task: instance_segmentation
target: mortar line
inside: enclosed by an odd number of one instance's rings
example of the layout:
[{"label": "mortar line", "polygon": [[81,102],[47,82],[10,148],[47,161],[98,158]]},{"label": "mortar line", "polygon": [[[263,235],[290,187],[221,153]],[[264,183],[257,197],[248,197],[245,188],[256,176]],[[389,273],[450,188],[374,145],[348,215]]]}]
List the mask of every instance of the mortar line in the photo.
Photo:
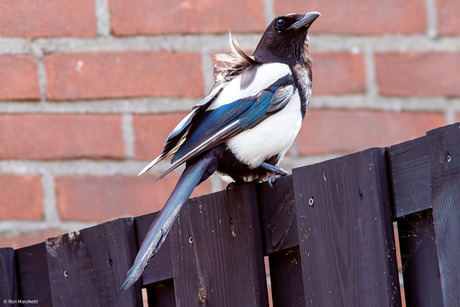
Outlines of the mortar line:
[{"label": "mortar line", "polygon": [[274,4],[274,0],[265,0],[263,1],[264,9],[265,21],[265,25],[268,26],[272,20],[276,17],[275,13]]},{"label": "mortar line", "polygon": [[37,64],[38,82],[40,93],[40,105],[46,102],[47,82],[45,65],[43,59],[43,54],[39,53],[35,51],[33,51],[34,54],[37,60]]},{"label": "mortar line", "polygon": [[[30,54],[30,45],[34,46],[46,52],[61,52],[65,53],[88,52],[139,51],[201,52],[205,50],[209,52],[219,52],[228,49],[228,32],[219,34],[197,34],[181,35],[177,34],[148,36],[144,35],[130,36],[98,36],[90,38],[38,38],[33,40],[22,38],[0,38],[0,54]],[[443,36],[434,40],[425,33],[412,35],[390,34],[378,36],[339,35],[333,34],[315,34],[310,36],[310,49],[316,51],[339,51],[348,52],[355,47],[363,49],[367,47],[380,52],[402,51],[406,52],[415,51],[460,51],[460,36]],[[263,33],[235,33],[242,49],[250,49],[255,48]],[[431,25],[437,17],[430,12],[433,16],[429,17],[430,23],[429,27],[431,32],[435,31],[437,25]]]},{"label": "mortar line", "polygon": [[108,0],[95,0],[95,10],[97,26],[97,34],[100,36],[109,36],[111,33],[110,11],[109,7]]},{"label": "mortar line", "polygon": [[[130,160],[121,161],[103,160],[73,159],[75,160],[56,160],[52,161],[38,160],[0,160],[0,174],[7,174],[30,175],[42,175],[45,171],[53,177],[75,175],[92,176],[113,176],[118,175],[135,176],[151,161],[147,160],[134,161]],[[159,163],[150,171],[144,176],[157,176],[163,173],[170,165],[166,160]],[[181,166],[172,172],[178,174],[184,170]]]},{"label": "mortar line", "polygon": [[368,47],[369,48],[365,48],[364,53],[365,68],[366,78],[366,95],[370,98],[368,99],[373,99],[378,96],[379,96],[377,83],[376,76],[375,54],[372,49]]},{"label": "mortar line", "polygon": [[215,80],[213,74],[214,63],[213,60],[211,53],[204,50],[201,54],[202,67],[203,79],[204,83],[203,96],[207,96],[209,92],[214,84]]},{"label": "mortar line", "polygon": [[54,176],[49,173],[44,167],[41,171],[41,179],[43,191],[43,207],[44,219],[49,228],[55,228],[60,224],[60,219],[56,196],[57,192],[56,189]]},{"label": "mortar line", "polygon": [[437,13],[436,0],[425,0],[427,16],[427,24],[426,35],[430,38],[436,38],[437,34]]},{"label": "mortar line", "polygon": [[126,114],[122,114],[121,121],[121,126],[123,138],[125,146],[125,153],[127,158],[133,158],[135,154],[135,134],[133,124],[133,118],[132,114],[128,113],[124,113]]},{"label": "mortar line", "polygon": [[452,124],[456,122],[455,119],[455,112],[453,104],[449,99],[445,112],[445,120],[447,125]]},{"label": "mortar line", "polygon": [[7,237],[20,235],[32,233],[42,232],[47,230],[54,229],[61,230],[63,234],[69,232],[79,230],[93,226],[101,223],[101,221],[85,222],[66,221],[62,222],[62,221],[55,225],[51,226],[45,221],[29,221],[11,220],[6,221],[0,221],[0,237]]},{"label": "mortar line", "polygon": [[223,189],[222,185],[222,181],[220,176],[215,174],[210,177],[209,178],[211,185],[211,191],[213,192],[217,192],[222,190]]},{"label": "mortar line", "polygon": [[[0,101],[0,113],[5,114],[47,113],[60,114],[128,114],[165,114],[173,112],[189,112],[193,106],[202,99],[172,98],[134,98],[132,99],[95,100],[68,102],[40,102]],[[334,95],[313,96],[309,109],[315,109],[328,107],[333,108],[360,109],[365,108],[374,110],[435,111],[444,112],[448,100],[452,102],[456,109],[460,104],[460,98],[455,98],[449,99],[443,96],[419,97],[405,97],[379,96],[377,93],[377,87],[374,83],[374,76],[367,76],[366,84],[371,87],[375,87],[375,89],[367,90],[364,94],[334,96]],[[212,85],[207,85],[206,91],[208,91]],[[367,72],[368,75],[373,73]],[[211,79],[207,82],[211,83]],[[374,94],[370,94],[373,90]]]}]

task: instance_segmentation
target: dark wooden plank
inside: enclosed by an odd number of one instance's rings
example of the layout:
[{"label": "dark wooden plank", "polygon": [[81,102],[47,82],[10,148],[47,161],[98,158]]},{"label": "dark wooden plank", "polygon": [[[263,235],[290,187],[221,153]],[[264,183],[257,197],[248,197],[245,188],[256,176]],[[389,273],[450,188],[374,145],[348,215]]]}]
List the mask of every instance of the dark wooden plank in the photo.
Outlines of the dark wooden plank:
[{"label": "dark wooden plank", "polygon": [[15,257],[13,248],[0,248],[0,301],[3,305],[1,306],[17,306],[18,294],[17,282],[16,278]]},{"label": "dark wooden plank", "polygon": [[399,217],[431,208],[431,184],[430,180],[431,176],[430,163],[430,148],[426,137],[422,137],[416,139],[392,146],[387,149],[387,154],[390,178],[390,187],[392,191],[393,198],[394,214]]},{"label": "dark wooden plank", "polygon": [[29,299],[38,301],[39,306],[52,306],[51,291],[48,274],[47,254],[45,242],[15,250],[16,269],[18,286],[19,299]]},{"label": "dark wooden plank", "polygon": [[141,281],[136,282],[133,286],[128,289],[123,291],[119,290],[121,286],[126,278],[128,270],[131,268],[137,254],[137,245],[135,227],[133,218],[123,218],[111,221],[110,221],[103,224],[109,252],[109,263],[111,266],[116,293],[118,306],[142,306]]},{"label": "dark wooden plank", "polygon": [[299,247],[296,247],[290,250],[285,250],[279,253],[274,253],[269,256],[270,271],[273,305],[275,307],[290,307],[305,306],[305,299],[303,283],[303,279]]},{"label": "dark wooden plank", "polygon": [[403,271],[406,306],[411,307],[425,306],[428,307],[439,307],[443,306],[440,276],[438,264],[438,259],[435,240],[435,233],[432,213],[430,209],[425,211],[414,213],[398,220],[398,229]]},{"label": "dark wooden plank", "polygon": [[430,155],[432,195],[433,215],[441,280],[444,306],[460,306],[460,212],[460,123],[456,123],[445,127],[430,131],[427,134],[428,140],[430,144]]},{"label": "dark wooden plank", "polygon": [[46,245],[53,306],[142,306],[140,283],[136,283],[130,290],[123,292],[119,289],[133,260],[136,249],[133,245],[135,243],[134,230],[129,219],[109,222],[47,240]]},{"label": "dark wooden plank", "polygon": [[[169,235],[165,240],[162,246],[156,255],[152,258],[150,260],[142,275],[142,286],[146,287],[157,282],[170,279],[172,278],[171,246]],[[159,214],[159,211],[154,213],[136,217],[135,220],[138,247],[140,247],[151,225]]]},{"label": "dark wooden plank", "polygon": [[262,224],[264,243],[264,249],[266,255],[282,250],[289,249],[298,245],[297,221],[296,214],[294,192],[292,182],[292,176],[286,176],[276,180],[275,185],[276,189],[272,189],[267,182],[258,184],[258,191],[261,215],[262,215]]},{"label": "dark wooden plank", "polygon": [[176,306],[175,298],[174,285],[173,279],[166,280],[155,283],[147,288],[148,301],[149,307],[167,307]]},{"label": "dark wooden plank", "polygon": [[109,253],[102,224],[96,226],[56,237],[46,241],[50,282],[53,302],[54,306],[117,306],[116,301],[116,290],[113,281]]},{"label": "dark wooden plank", "polygon": [[268,306],[268,299],[263,254],[263,247],[256,187],[254,184],[244,184],[230,190],[227,195],[225,191],[191,199],[185,204],[170,234],[172,246],[174,284],[176,295],[176,303],[181,306],[198,306],[203,304],[210,306]]},{"label": "dark wooden plank", "polygon": [[375,148],[321,163],[293,170],[293,180],[296,202],[296,206],[306,306],[397,306],[401,305],[390,201],[385,154],[384,149]]}]

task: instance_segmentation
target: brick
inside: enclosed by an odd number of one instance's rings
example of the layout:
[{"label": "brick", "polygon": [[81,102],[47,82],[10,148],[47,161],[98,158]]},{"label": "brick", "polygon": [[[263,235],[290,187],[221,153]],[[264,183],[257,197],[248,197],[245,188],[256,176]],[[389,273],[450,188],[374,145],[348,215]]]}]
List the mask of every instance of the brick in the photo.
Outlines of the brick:
[{"label": "brick", "polygon": [[263,0],[197,0],[192,2],[185,0],[176,1],[160,0],[140,0],[136,1],[124,0],[109,0],[110,7],[112,32],[116,35],[157,34],[196,33],[225,33],[229,31],[236,32],[262,32],[265,28],[264,9]]},{"label": "brick", "polygon": [[60,235],[64,232],[56,228],[47,230],[36,232],[25,233],[17,235],[7,235],[0,237],[0,247],[11,247],[17,249],[24,247],[29,246],[43,242],[47,239],[53,237]]},{"label": "brick", "polygon": [[306,13],[310,11],[319,11],[322,15],[314,24],[311,28],[311,33],[326,33],[349,34],[368,35],[391,34],[395,33],[406,34],[414,34],[419,33],[424,34],[426,31],[426,7],[425,0],[408,0],[404,1],[394,0],[381,1],[377,0],[356,0],[352,1],[342,0],[331,0],[327,1],[317,0],[313,0],[306,2],[294,0],[276,0],[274,5],[276,14],[280,15],[293,12]]},{"label": "brick", "polygon": [[365,60],[362,54],[356,54],[341,52],[321,52],[321,53],[312,53],[313,61],[313,83],[312,87],[314,95],[338,95],[364,93],[366,89]]},{"label": "brick", "polygon": [[188,113],[174,113],[170,114],[146,115],[133,115],[133,124],[135,136],[135,158],[143,160],[152,160],[158,156],[162,152],[164,143],[165,143],[166,139],[170,133],[175,127]]},{"label": "brick", "polygon": [[411,52],[409,53],[381,53],[375,55],[376,73],[378,87],[379,91],[382,95],[397,96],[460,96],[460,74],[457,73],[460,69],[460,52],[443,52],[429,53]]},{"label": "brick", "polygon": [[39,220],[43,218],[43,195],[41,181],[38,176],[28,176],[18,175],[0,174],[0,220]]},{"label": "brick", "polygon": [[460,21],[458,17],[460,14],[460,2],[457,0],[437,0],[436,3],[437,8],[438,34],[443,35],[460,35]]},{"label": "brick", "polygon": [[395,112],[360,110],[347,110],[320,109],[316,110],[308,110],[307,114],[297,140],[298,149],[300,155],[315,155],[335,153],[340,154],[350,153],[366,149],[372,147],[383,147],[400,143],[417,137],[424,136],[428,130],[442,126],[446,124],[443,114],[432,112]]},{"label": "brick", "polygon": [[38,84],[38,71],[36,59],[30,56],[22,55],[17,55],[13,56],[9,55],[0,55],[0,100],[35,100],[40,99],[40,92]]},{"label": "brick", "polygon": [[[56,184],[59,212],[62,220],[90,221],[104,221],[119,217],[134,216],[145,214],[158,211],[162,209],[179,178],[177,174],[172,173],[154,184],[156,177],[151,175],[137,176],[118,175],[110,177],[106,176],[73,176],[56,178]],[[194,190],[193,196],[210,193],[211,190],[209,181],[205,181]]]},{"label": "brick", "polygon": [[153,97],[200,97],[203,93],[204,84],[201,65],[201,55],[197,53],[172,53],[161,51],[155,52],[125,52],[59,53],[49,55],[44,57],[47,79],[47,99],[55,100],[96,99],[105,98],[132,97],[140,97],[144,96]]},{"label": "brick", "polygon": [[68,158],[125,158],[125,150],[121,128],[121,115],[46,114],[11,114],[9,115],[0,115],[0,159],[45,159]]},{"label": "brick", "polygon": [[77,1],[69,0],[54,0],[40,1],[18,0],[0,0],[0,36],[17,37],[85,37],[96,36],[96,21],[94,0],[81,0]]}]

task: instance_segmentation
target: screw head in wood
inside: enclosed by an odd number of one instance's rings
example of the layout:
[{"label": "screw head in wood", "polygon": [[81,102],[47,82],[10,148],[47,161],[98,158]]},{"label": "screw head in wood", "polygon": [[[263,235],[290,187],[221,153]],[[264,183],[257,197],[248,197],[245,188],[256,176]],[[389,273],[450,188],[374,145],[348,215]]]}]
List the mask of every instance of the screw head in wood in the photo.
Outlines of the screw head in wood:
[{"label": "screw head in wood", "polygon": [[190,244],[193,244],[193,240],[192,235],[191,237],[190,235],[188,240]]},{"label": "screw head in wood", "polygon": [[450,163],[452,159],[450,154],[447,154],[446,157],[446,162],[449,163]]},{"label": "screw head in wood", "polygon": [[309,205],[312,206],[314,205],[314,199],[315,198],[311,197],[309,199]]}]

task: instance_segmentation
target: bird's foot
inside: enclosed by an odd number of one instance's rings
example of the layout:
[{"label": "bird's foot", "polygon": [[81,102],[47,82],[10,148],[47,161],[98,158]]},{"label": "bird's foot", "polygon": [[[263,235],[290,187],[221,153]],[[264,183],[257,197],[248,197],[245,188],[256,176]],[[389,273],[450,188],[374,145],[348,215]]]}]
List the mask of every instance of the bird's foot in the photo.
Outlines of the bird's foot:
[{"label": "bird's foot", "polygon": [[291,173],[286,171],[276,166],[269,164],[265,162],[262,162],[260,166],[261,167],[269,171],[281,176],[287,176],[293,174]]}]

